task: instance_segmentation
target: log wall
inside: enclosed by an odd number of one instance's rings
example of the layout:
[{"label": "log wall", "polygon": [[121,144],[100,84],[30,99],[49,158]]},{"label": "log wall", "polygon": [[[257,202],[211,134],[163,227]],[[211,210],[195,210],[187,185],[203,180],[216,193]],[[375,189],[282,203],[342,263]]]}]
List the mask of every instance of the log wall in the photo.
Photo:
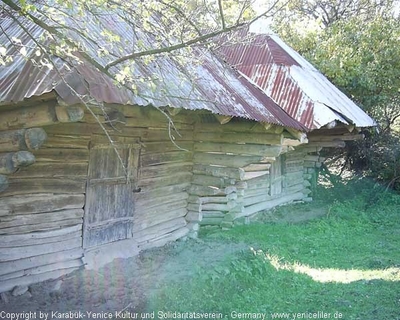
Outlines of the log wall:
[{"label": "log wall", "polygon": [[288,151],[288,147],[282,146],[283,138],[282,131],[272,127],[267,129],[260,124],[249,122],[230,122],[223,125],[200,123],[196,125],[194,139],[193,176],[192,185],[189,191],[189,200],[187,220],[194,225],[218,225],[224,227],[231,227],[235,221],[246,219],[254,214],[281,204],[297,200],[302,200],[305,196],[303,192],[303,162],[293,164],[287,173],[283,172],[284,161],[281,156]]},{"label": "log wall", "polygon": [[[57,277],[83,266],[85,251],[82,247],[83,221],[90,149],[96,136],[96,143],[109,141],[102,129],[89,111],[85,110],[76,122],[68,122],[68,114],[59,110],[50,102],[44,107],[39,103],[31,108],[26,106],[6,113],[7,119],[20,112],[27,121],[33,116],[35,124],[41,127],[31,129],[26,123],[19,129],[16,123],[7,131],[7,121],[1,122],[0,142],[0,292],[10,290],[18,285],[26,285]],[[188,189],[192,180],[193,126],[186,116],[175,115],[174,122],[179,133],[173,130],[169,133],[166,117],[158,111],[130,106],[107,106],[108,115],[98,108],[92,108],[116,144],[134,142],[140,145],[138,176],[135,182],[134,194],[133,231],[129,238],[132,246],[141,249],[162,245],[169,241],[184,237],[189,231],[185,218],[187,210]],[[110,113],[118,122],[109,124]],[[172,143],[171,138],[179,145],[180,149]],[[122,112],[123,118],[114,117]]]}]

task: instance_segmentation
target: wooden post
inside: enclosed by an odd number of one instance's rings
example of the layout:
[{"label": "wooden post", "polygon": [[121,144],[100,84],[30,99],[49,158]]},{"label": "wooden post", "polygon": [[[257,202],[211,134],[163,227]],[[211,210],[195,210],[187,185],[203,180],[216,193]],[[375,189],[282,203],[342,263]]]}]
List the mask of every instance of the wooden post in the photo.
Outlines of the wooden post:
[{"label": "wooden post", "polygon": [[41,128],[31,128],[29,129],[23,129],[8,131],[0,132],[0,152],[6,152],[24,150],[36,150],[40,148],[47,139],[47,135],[45,131]]},{"label": "wooden post", "polygon": [[10,174],[15,172],[19,167],[23,167],[28,166],[34,163],[35,161],[35,156],[31,153],[28,151],[19,151],[14,153],[10,153],[0,154],[0,174]]}]

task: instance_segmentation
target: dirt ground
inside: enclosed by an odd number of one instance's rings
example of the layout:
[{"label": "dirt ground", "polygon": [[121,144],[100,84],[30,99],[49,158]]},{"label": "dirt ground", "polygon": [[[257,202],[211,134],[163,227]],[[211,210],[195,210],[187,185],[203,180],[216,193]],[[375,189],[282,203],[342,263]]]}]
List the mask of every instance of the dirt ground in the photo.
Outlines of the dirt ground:
[{"label": "dirt ground", "polygon": [[79,270],[63,277],[61,286],[58,291],[53,291],[57,281],[48,281],[38,284],[31,285],[28,292],[21,296],[14,297],[7,293],[8,303],[0,302],[0,310],[8,312],[45,312],[49,314],[53,311],[63,312],[78,311],[104,312],[109,311],[114,313],[121,310],[136,312],[144,312],[146,305],[147,297],[172,281],[177,280],[188,279],[201,269],[209,268],[225,257],[237,254],[239,251],[249,249],[245,244],[235,244],[188,239],[171,244],[164,247],[145,251],[138,256],[128,259],[117,259],[97,271]]},{"label": "dirt ground", "polygon": [[[221,260],[231,256],[237,255],[240,251],[249,250],[249,244],[216,241],[212,239],[189,239],[185,241],[179,241],[163,247],[145,251],[138,256],[128,259],[117,259],[97,271],[79,270],[61,278],[62,282],[55,280],[48,281],[30,286],[28,292],[21,296],[14,297],[7,292],[7,304],[4,300],[0,300],[0,311],[5,311],[10,313],[23,312],[36,312],[37,318],[40,311],[51,315],[51,311],[64,312],[76,311],[87,312],[114,312],[122,310],[130,312],[143,312],[146,308],[148,297],[172,281],[188,281],[197,273],[204,269],[211,268]],[[264,214],[260,220],[270,222],[300,223],[324,215],[328,211],[320,209],[294,210],[289,208],[278,213],[271,211]],[[53,290],[56,285],[61,283],[59,290]]]}]

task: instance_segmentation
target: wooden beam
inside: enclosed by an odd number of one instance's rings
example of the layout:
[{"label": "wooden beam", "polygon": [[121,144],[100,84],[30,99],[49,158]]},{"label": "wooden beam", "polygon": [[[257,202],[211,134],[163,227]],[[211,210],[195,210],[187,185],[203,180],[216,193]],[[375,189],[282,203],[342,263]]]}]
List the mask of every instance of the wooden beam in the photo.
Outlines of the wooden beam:
[{"label": "wooden beam", "polygon": [[15,172],[18,168],[23,167],[29,166],[35,162],[35,157],[31,152],[27,151],[17,151],[19,152],[12,153],[8,153],[0,154],[0,174],[10,174]]},{"label": "wooden beam", "polygon": [[84,114],[83,110],[79,107],[69,107],[53,106],[49,104],[43,104],[32,107],[18,108],[8,111],[2,112],[0,120],[0,131],[16,128],[28,128],[39,127],[53,124],[59,122],[75,122],[80,120],[83,118]]},{"label": "wooden beam", "polygon": [[286,128],[286,132],[287,131],[294,137],[298,140],[299,140],[301,144],[307,143],[308,141],[307,134],[304,132],[299,131],[291,128]]},{"label": "wooden beam", "polygon": [[23,129],[15,130],[0,132],[0,152],[6,152],[24,150],[36,150],[40,148],[47,139],[47,135],[45,131],[41,128],[31,128],[29,129]]},{"label": "wooden beam", "polygon": [[228,116],[222,115],[214,114],[214,117],[218,120],[221,125],[223,125],[227,123],[233,118],[232,116]]}]

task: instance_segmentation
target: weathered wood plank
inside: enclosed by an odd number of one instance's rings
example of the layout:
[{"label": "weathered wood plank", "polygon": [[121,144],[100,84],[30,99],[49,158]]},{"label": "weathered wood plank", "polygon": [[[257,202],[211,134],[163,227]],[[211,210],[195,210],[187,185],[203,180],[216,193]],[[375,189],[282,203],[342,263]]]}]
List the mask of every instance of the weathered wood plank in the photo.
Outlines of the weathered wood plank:
[{"label": "weathered wood plank", "polygon": [[145,241],[140,243],[138,247],[142,250],[145,250],[150,248],[164,246],[166,243],[171,242],[184,237],[185,236],[191,231],[186,226],[169,233],[156,238],[151,241]]},{"label": "weathered wood plank", "polygon": [[3,229],[23,225],[35,225],[45,223],[56,222],[62,220],[74,219],[78,219],[83,217],[83,209],[70,209],[68,210],[64,210],[45,213],[27,214],[20,215],[4,216],[0,219],[0,235]]},{"label": "weathered wood plank", "polygon": [[51,244],[52,245],[46,244],[36,245],[20,247],[8,248],[0,248],[0,261],[9,261],[31,257],[61,251],[77,248],[81,247],[82,241],[81,237],[75,238]]},{"label": "weathered wood plank", "polygon": [[222,190],[219,188],[211,186],[203,186],[193,185],[189,188],[188,193],[191,195],[203,196],[222,195],[224,194],[223,190]]},{"label": "weathered wood plank", "polygon": [[186,182],[190,182],[192,178],[192,173],[188,172],[183,172],[170,176],[164,176],[153,178],[142,179],[138,182],[138,186],[141,188],[149,187],[156,188],[167,186],[171,185],[184,183]]},{"label": "weathered wood plank", "polygon": [[282,150],[282,146],[270,146],[259,144],[250,144],[224,143],[202,142],[198,142],[194,144],[194,151],[203,152],[213,152],[230,153],[242,155],[246,155],[265,156],[277,157],[281,154]]},{"label": "weathered wood plank", "polygon": [[75,259],[73,260],[58,262],[48,265],[43,265],[35,267],[14,272],[8,274],[0,275],[0,283],[12,279],[16,280],[19,278],[40,274],[56,270],[74,268],[78,268],[84,265],[80,259]]},{"label": "weathered wood plank", "polygon": [[32,232],[37,232],[49,230],[54,230],[66,227],[78,225],[82,225],[82,218],[77,218],[79,219],[73,219],[63,220],[52,222],[47,222],[39,224],[33,225],[23,225],[1,229],[0,230],[0,234],[5,235],[22,234]]},{"label": "weathered wood plank", "polygon": [[43,144],[42,148],[53,148],[58,149],[58,148],[81,149],[88,149],[90,138],[90,136],[75,136],[71,134],[72,135],[48,135],[47,139]]},{"label": "weathered wood plank", "polygon": [[264,171],[258,171],[250,172],[246,172],[243,178],[245,181],[249,180],[263,176],[269,175],[270,173],[269,169]]},{"label": "weathered wood plank", "polygon": [[30,129],[23,129],[7,131],[0,132],[0,152],[7,152],[23,150],[36,150],[40,148],[45,142],[47,138],[46,132],[41,128],[32,128]]},{"label": "weathered wood plank", "polygon": [[140,176],[142,179],[159,177],[162,176],[167,176],[183,172],[191,172],[192,170],[192,163],[190,162],[180,162],[178,163],[171,163],[154,166],[141,167],[140,170]]},{"label": "weathered wood plank", "polygon": [[65,210],[70,209],[83,208],[84,204],[84,194],[53,194],[49,193],[43,194],[39,194],[24,196],[13,196],[0,198],[0,216],[23,214],[30,214],[48,212],[59,210]]},{"label": "weathered wood plank", "polygon": [[139,242],[143,242],[148,241],[152,239],[157,238],[163,235],[170,233],[187,225],[185,218],[179,217],[150,227],[145,229],[140,229],[138,228],[133,230],[133,238]]},{"label": "weathered wood plank", "polygon": [[266,134],[258,133],[242,133],[238,134],[226,133],[202,132],[199,132],[193,137],[197,141],[211,142],[230,143],[248,143],[252,144],[275,145],[282,145],[283,139],[283,135],[264,133]]},{"label": "weathered wood plank", "polygon": [[79,162],[66,163],[56,162],[38,162],[26,168],[21,168],[15,173],[13,175],[14,178],[48,178],[67,177],[74,178],[86,179],[88,171],[88,163],[86,162],[81,163]]},{"label": "weathered wood plank", "polygon": [[73,162],[84,162],[89,160],[89,150],[85,149],[70,149],[60,148],[58,149],[49,148],[45,149],[41,149],[33,152],[38,162],[49,162],[53,161],[58,162],[68,163]]},{"label": "weathered wood plank", "polygon": [[191,183],[190,182],[186,182],[184,183],[176,184],[168,186],[163,187],[155,188],[151,186],[146,187],[142,187],[140,192],[135,194],[135,198],[138,199],[150,199],[155,197],[167,195],[177,193],[175,192],[187,191],[189,188]]},{"label": "weathered wood plank", "polygon": [[271,209],[272,208],[279,205],[291,202],[291,201],[300,200],[304,197],[304,193],[298,192],[296,193],[287,195],[271,200],[269,200],[245,207],[244,212],[240,214],[235,218],[238,218],[242,216],[249,216],[263,210]]},{"label": "weathered wood plank", "polygon": [[210,175],[215,177],[230,178],[238,180],[243,180],[245,173],[245,171],[241,168],[231,168],[227,167],[211,166],[196,164],[193,167],[193,173],[195,174],[206,175]]},{"label": "weathered wood plank", "polygon": [[44,265],[49,265],[57,262],[73,260],[82,258],[83,252],[82,247],[68,250],[63,250],[52,253],[31,257],[10,261],[4,262],[0,262],[0,274],[6,274],[22,270],[36,267]]},{"label": "weathered wood plank", "polygon": [[217,165],[236,168],[246,166],[253,163],[258,163],[261,159],[261,157],[251,156],[229,155],[224,154],[208,153],[195,153],[193,158],[193,162],[199,164],[210,165]]},{"label": "weathered wood plank", "polygon": [[193,153],[189,152],[181,151],[177,151],[175,152],[170,152],[155,154],[143,154],[141,157],[141,165],[145,167],[148,166],[156,165],[174,162],[187,162],[192,160]]},{"label": "weathered wood plank", "polygon": [[173,210],[165,211],[158,211],[158,214],[153,212],[152,212],[148,214],[135,217],[135,221],[134,225],[139,229],[144,229],[173,219],[183,217],[187,214],[187,210],[186,207],[182,207]]},{"label": "weathered wood plank", "polygon": [[[171,142],[167,142],[163,141],[164,142],[147,142],[142,144],[142,148],[141,150],[142,154],[148,154],[165,152],[178,151],[183,151],[176,146],[176,145]],[[189,141],[187,142],[179,142],[179,147],[187,150],[192,151],[193,149],[193,142]]]},{"label": "weathered wood plank", "polygon": [[224,188],[226,184],[225,181],[225,179],[218,177],[203,175],[199,175],[195,174],[192,179],[192,183],[196,185],[207,186],[214,186],[220,188]]},{"label": "weathered wood plank", "polygon": [[223,125],[221,125],[210,123],[196,123],[195,128],[196,132],[220,132],[243,133],[267,133],[267,131],[263,125],[257,122],[253,121],[244,120],[244,121],[229,122]]},{"label": "weathered wood plank", "polygon": [[21,195],[26,194],[49,193],[59,193],[57,194],[67,193],[71,194],[78,193],[84,193],[86,188],[86,180],[75,180],[63,178],[54,178],[50,179],[46,178],[40,179],[35,178],[29,179],[30,178],[25,179],[21,178],[21,179],[10,176],[9,181],[9,188],[2,192],[2,196]]},{"label": "weathered wood plank", "polygon": [[[82,236],[81,225],[76,225],[76,226],[64,228],[62,229],[45,232],[37,232],[25,234],[5,235],[0,235],[0,248],[8,248],[22,246],[49,243],[65,240],[76,237]],[[73,229],[76,231],[71,231],[67,233],[51,236],[52,233],[56,233],[58,231],[66,230],[68,229]],[[31,237],[38,233],[46,235],[41,237]]]},{"label": "weathered wood plank", "polygon": [[144,210],[157,206],[167,204],[165,203],[177,202],[188,199],[188,193],[186,192],[180,192],[178,193],[174,193],[174,194],[156,197],[153,198],[143,199],[138,198],[135,203],[135,209],[139,211],[143,209]]}]

